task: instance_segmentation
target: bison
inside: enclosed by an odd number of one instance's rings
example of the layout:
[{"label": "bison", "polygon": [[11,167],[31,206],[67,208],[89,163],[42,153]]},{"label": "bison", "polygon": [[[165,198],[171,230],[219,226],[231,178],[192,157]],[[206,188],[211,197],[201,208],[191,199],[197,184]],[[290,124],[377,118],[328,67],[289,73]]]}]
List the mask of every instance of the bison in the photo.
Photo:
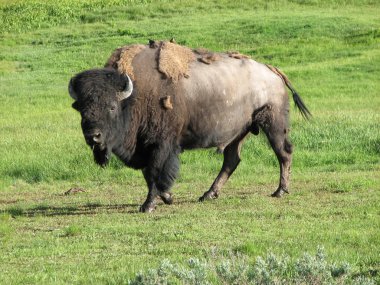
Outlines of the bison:
[{"label": "bison", "polygon": [[[69,94],[75,101],[71,106],[81,113],[81,126],[86,143],[91,147],[96,163],[104,167],[113,153],[129,167],[136,169],[141,169],[149,190],[145,201],[140,208],[140,212],[152,212],[156,206],[156,200],[159,196],[165,204],[171,204],[173,200],[170,190],[179,172],[179,155],[182,151],[191,149],[216,147],[223,150],[224,161],[220,172],[211,186],[199,199],[201,201],[218,198],[222,187],[237,167],[241,159],[240,153],[243,142],[249,133],[258,134],[260,130],[264,132],[279,161],[280,169],[279,187],[271,196],[279,197],[288,192],[290,168],[292,157],[292,145],[288,138],[289,99],[286,87],[292,92],[294,102],[304,117],[308,118],[311,114],[285,75],[277,68],[257,62],[237,53],[211,53],[207,51],[198,51],[167,42],[150,42],[149,45],[128,46],[116,50],[103,68],[84,71],[74,76],[69,82]],[[171,44],[174,49],[165,54]]]}]

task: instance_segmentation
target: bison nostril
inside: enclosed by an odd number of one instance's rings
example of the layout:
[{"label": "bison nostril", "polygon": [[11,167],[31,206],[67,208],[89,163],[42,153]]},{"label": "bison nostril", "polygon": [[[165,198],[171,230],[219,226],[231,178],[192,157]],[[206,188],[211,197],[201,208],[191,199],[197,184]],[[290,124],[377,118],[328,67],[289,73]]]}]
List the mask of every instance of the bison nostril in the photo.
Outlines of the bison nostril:
[{"label": "bison nostril", "polygon": [[93,131],[85,132],[84,137],[85,135],[86,142],[90,145],[98,144],[102,144],[103,142],[103,136],[101,132],[97,130]]},{"label": "bison nostril", "polygon": [[96,133],[92,136],[94,137],[92,138],[94,142],[99,143],[101,143],[102,139],[102,137],[101,133]]}]

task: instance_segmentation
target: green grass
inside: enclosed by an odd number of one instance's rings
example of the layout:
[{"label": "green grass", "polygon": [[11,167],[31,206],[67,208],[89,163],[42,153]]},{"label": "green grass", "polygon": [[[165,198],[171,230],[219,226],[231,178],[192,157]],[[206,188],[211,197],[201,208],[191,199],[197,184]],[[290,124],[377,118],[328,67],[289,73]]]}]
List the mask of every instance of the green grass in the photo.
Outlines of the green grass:
[{"label": "green grass", "polygon": [[[380,4],[376,1],[194,1],[136,1],[118,0],[80,1],[66,0],[61,2],[13,0],[0,2],[0,124],[0,284],[85,284],[92,283],[119,284],[134,278],[136,273],[157,267],[164,258],[176,263],[185,263],[190,258],[209,259],[215,250],[222,253],[236,252],[244,254],[251,263],[271,252],[277,255],[284,254],[295,260],[305,252],[313,252],[322,245],[331,262],[348,262],[357,276],[371,277],[379,283],[380,257],[380,128]],[[175,204],[170,206],[160,204],[154,214],[144,216],[137,211],[147,192],[142,173],[126,168],[114,158],[107,169],[101,169],[94,164],[90,149],[86,146],[80,130],[80,115],[71,108],[72,101],[67,92],[68,81],[76,72],[103,65],[114,48],[131,43],[146,43],[148,39],[171,39],[191,47],[204,47],[219,51],[238,50],[260,61],[278,66],[287,74],[313,114],[312,122],[305,122],[293,107],[291,111],[291,138],[295,148],[292,176],[291,194],[280,200],[273,200],[268,196],[277,186],[279,171],[276,159],[264,136],[250,137],[244,145],[241,164],[223,190],[220,200],[199,204],[196,199],[210,186],[221,166],[222,157],[213,150],[199,150],[181,154],[181,176],[174,187]],[[75,195],[63,195],[67,190],[77,186],[86,190]]]}]

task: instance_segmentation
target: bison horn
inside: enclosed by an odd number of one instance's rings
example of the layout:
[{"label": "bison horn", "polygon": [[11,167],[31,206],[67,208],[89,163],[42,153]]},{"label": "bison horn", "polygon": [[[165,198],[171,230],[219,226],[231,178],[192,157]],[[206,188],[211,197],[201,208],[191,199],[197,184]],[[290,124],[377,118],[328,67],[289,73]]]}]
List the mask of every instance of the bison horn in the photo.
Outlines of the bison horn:
[{"label": "bison horn", "polygon": [[73,79],[71,79],[69,85],[68,89],[69,91],[70,96],[76,101],[78,100],[77,94],[75,92],[72,85],[73,81]]},{"label": "bison horn", "polygon": [[126,88],[121,92],[120,92],[118,97],[119,101],[123,100],[127,98],[132,94],[133,88],[133,84],[129,76],[125,76],[128,78],[128,83],[126,84]]}]

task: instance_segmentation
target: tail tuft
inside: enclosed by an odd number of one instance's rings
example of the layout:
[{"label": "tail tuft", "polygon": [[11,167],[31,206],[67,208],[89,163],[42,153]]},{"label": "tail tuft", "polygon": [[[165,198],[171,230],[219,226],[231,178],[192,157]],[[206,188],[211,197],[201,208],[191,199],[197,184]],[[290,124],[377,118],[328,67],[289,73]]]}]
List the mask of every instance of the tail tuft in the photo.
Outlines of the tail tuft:
[{"label": "tail tuft", "polygon": [[302,116],[307,120],[309,120],[312,116],[312,115],[306,106],[301,98],[296,91],[292,88],[290,89],[293,95],[293,99],[297,108],[298,108]]}]

